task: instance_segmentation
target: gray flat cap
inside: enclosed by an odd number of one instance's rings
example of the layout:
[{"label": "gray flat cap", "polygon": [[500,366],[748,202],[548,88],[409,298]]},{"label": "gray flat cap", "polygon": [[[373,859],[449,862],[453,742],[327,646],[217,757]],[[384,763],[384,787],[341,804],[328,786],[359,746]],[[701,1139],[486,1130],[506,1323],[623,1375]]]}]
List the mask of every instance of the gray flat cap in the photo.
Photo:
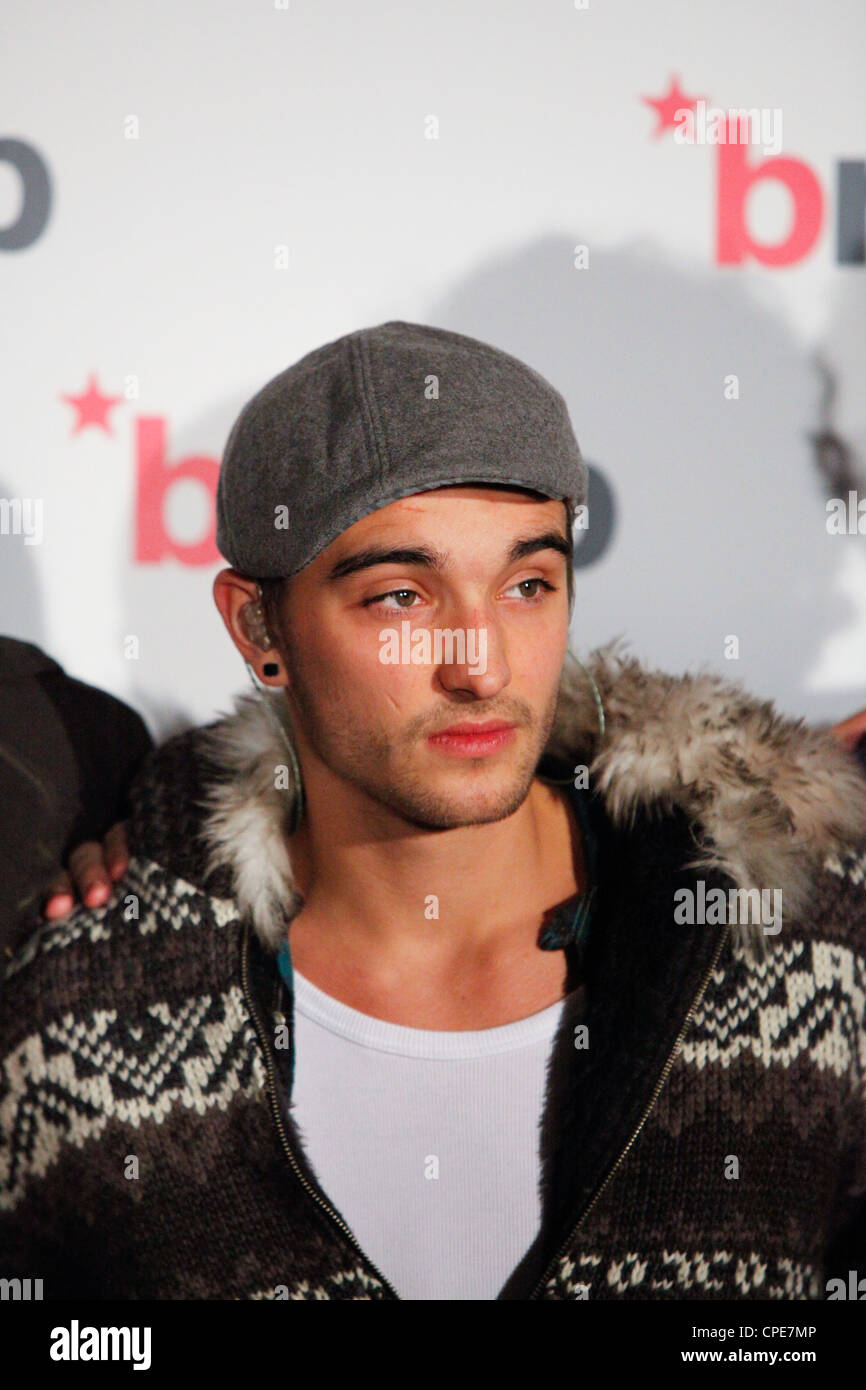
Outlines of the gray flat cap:
[{"label": "gray flat cap", "polygon": [[512,356],[478,340],[440,328],[392,320],[375,327],[358,330],[314,350],[269,381],[241,410],[226,443],[217,488],[217,548],[231,566],[250,578],[281,578],[297,573],[357,520],[400,498],[442,486],[473,483],[517,486],[578,505],[586,501],[587,474],[562,395],[538,373]]}]

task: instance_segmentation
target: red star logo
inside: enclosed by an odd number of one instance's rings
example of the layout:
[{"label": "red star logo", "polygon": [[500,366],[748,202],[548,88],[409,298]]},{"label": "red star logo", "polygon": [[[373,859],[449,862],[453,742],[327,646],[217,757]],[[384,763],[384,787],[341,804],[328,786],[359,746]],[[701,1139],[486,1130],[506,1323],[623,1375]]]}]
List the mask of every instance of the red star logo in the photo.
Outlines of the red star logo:
[{"label": "red star logo", "polygon": [[78,395],[61,393],[61,398],[74,407],[79,414],[73,430],[73,435],[89,425],[98,425],[108,433],[112,433],[108,420],[108,411],[123,400],[121,396],[114,397],[103,395],[98,387],[95,372],[90,372],[86,390]]},{"label": "red star logo", "polygon": [[684,109],[694,109],[698,101],[707,98],[687,96],[679,86],[679,79],[676,75],[670,81],[668,93],[662,97],[656,98],[641,96],[642,101],[655,109],[659,121],[653,134],[657,139],[666,128],[676,128],[677,123],[674,118],[676,111]]}]

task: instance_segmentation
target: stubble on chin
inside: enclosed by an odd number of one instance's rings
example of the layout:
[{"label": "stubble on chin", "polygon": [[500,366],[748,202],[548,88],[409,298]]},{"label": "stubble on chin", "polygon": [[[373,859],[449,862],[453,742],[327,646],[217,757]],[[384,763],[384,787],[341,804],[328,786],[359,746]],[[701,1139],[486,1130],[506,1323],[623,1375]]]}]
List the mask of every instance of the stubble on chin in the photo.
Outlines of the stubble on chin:
[{"label": "stubble on chin", "polygon": [[448,829],[499,821],[517,812],[529,793],[539,760],[549,737],[555,710],[555,699],[546,711],[541,723],[520,723],[516,745],[499,754],[475,759],[453,759],[426,746],[429,721],[424,722],[425,733],[402,736],[400,740],[367,731],[363,736],[346,728],[325,752],[325,761],[341,777],[360,788],[365,794],[412,825],[427,829]]}]

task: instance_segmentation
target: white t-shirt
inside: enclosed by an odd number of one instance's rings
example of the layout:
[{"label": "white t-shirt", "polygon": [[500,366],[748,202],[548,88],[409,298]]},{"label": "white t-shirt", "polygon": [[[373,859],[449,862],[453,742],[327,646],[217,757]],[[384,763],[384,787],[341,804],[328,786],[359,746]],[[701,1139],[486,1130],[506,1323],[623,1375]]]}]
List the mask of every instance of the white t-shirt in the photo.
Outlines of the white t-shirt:
[{"label": "white t-shirt", "polygon": [[[538,1234],[541,1215],[539,1137],[547,1080],[547,1064],[565,1000],[517,1022],[478,1031],[431,1031],[395,1025],[358,1012],[327,995],[295,970],[295,1073],[292,1108],[308,1160],[325,1195],[346,1222],[362,1248],[403,1300],[494,1300]],[[567,998],[579,1017],[582,989]]]}]

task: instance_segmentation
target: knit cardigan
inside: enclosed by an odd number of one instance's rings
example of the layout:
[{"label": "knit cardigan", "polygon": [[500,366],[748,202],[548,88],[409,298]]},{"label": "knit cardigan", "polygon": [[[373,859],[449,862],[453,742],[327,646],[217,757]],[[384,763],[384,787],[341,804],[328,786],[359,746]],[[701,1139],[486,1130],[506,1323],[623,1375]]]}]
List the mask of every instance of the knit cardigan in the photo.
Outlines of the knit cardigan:
[{"label": "knit cardigan", "polygon": [[[598,849],[595,914],[585,963],[587,1046],[577,1046],[567,1018],[554,1043],[540,1133],[542,1220],[537,1239],[499,1293],[499,1299],[822,1299],[830,1277],[866,1272],[866,779],[826,727],[810,727],[715,675],[653,672],[611,643],[587,659],[605,705],[603,738],[590,688],[566,666],[547,752],[589,773],[589,807]],[[44,1298],[378,1300],[398,1297],[315,1179],[291,1114],[293,1001],[275,956],[301,900],[294,884],[286,826],[296,788],[273,775],[287,766],[283,694],[239,695],[232,713],[172,738],[150,754],[131,789],[130,867],[106,904],[41,926],[9,963],[0,1007],[0,1275],[42,1280]],[[673,903],[750,886],[782,890],[783,920],[778,933],[736,919],[683,923]]]}]

